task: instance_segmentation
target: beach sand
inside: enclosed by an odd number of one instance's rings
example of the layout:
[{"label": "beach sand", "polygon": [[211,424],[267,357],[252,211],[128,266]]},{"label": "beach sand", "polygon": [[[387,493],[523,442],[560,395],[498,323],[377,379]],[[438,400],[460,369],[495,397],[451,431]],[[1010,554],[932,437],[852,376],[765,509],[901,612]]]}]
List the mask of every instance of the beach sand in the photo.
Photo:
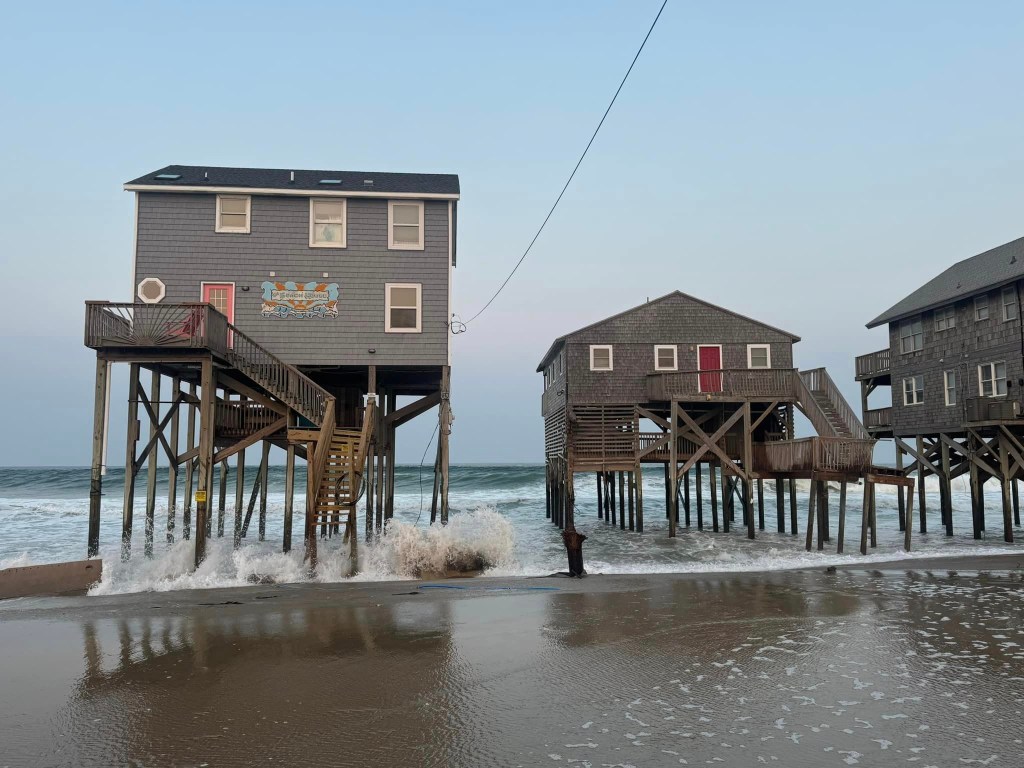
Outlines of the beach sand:
[{"label": "beach sand", "polygon": [[671,765],[888,766],[1024,765],[1024,559],[1023,555],[872,564],[863,569],[629,576],[285,585],[96,597],[22,599],[0,602],[0,766],[107,765],[170,766],[312,765],[317,766],[667,766]]}]

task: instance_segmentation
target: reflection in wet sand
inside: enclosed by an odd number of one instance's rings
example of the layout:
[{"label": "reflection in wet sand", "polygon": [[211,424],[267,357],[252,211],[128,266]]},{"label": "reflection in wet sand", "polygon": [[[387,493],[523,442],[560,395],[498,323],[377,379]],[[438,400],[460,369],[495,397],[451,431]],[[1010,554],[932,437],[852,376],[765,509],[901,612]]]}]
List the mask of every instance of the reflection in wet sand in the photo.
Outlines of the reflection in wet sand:
[{"label": "reflection in wet sand", "polygon": [[[225,591],[64,602],[64,607],[0,611],[0,637],[11,664],[21,664],[44,690],[60,691],[61,670],[77,667],[72,691],[43,697],[51,715],[27,721],[17,695],[0,699],[0,723],[20,724],[0,736],[11,765],[252,765],[590,765],[890,765],[1021,765],[1024,761],[1020,729],[1024,707],[1024,617],[1020,575],[841,572],[833,574],[799,572],[711,577],[627,577],[551,582],[560,589],[545,592],[512,581],[510,591],[491,591],[494,581],[435,591],[414,584]],[[52,631],[59,654],[32,654],[23,640]],[[76,628],[79,641],[65,642],[57,629]]]}]

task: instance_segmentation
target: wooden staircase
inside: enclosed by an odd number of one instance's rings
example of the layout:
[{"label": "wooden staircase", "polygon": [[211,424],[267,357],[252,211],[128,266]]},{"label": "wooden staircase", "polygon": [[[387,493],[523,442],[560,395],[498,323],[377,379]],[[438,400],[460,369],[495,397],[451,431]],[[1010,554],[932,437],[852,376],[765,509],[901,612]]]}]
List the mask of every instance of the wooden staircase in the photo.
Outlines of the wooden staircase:
[{"label": "wooden staircase", "polygon": [[344,540],[350,544],[351,569],[355,572],[357,557],[356,508],[360,497],[368,447],[372,435],[375,418],[375,405],[371,399],[364,411],[362,430],[354,430],[335,427],[326,444],[317,446],[316,453],[318,463],[312,478],[317,485],[311,501],[307,500],[306,534],[307,554],[312,569],[316,566],[318,530],[320,539],[340,533],[340,527],[344,525]]}]

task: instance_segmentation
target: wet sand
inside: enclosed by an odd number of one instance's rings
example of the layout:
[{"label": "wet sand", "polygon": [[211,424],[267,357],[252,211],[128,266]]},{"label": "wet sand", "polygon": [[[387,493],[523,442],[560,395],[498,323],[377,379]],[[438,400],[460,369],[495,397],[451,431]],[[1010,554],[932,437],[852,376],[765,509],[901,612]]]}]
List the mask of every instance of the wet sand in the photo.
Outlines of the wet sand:
[{"label": "wet sand", "polygon": [[20,599],[0,603],[0,766],[103,765],[174,766],[308,765],[322,766],[667,766],[671,765],[888,766],[1024,765],[1024,555],[872,564],[863,569],[662,575],[269,586],[101,597]]}]

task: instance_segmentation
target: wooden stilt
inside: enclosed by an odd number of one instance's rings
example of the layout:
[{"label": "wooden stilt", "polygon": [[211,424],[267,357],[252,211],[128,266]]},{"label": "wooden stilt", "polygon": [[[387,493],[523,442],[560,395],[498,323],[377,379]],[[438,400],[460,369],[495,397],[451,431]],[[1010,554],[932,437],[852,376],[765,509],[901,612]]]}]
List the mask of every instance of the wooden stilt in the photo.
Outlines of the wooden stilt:
[{"label": "wooden stilt", "polygon": [[672,484],[671,480],[672,464],[670,462],[665,464],[664,468],[665,482],[664,490],[665,506],[665,516],[666,520],[670,520],[671,514],[672,503],[671,500],[671,492]]},{"label": "wooden stilt", "polygon": [[798,514],[797,505],[796,482],[794,478],[788,478],[788,486],[790,510],[790,531],[791,535],[798,535]]},{"label": "wooden stilt", "polygon": [[1013,522],[1013,500],[1011,487],[1013,483],[1010,474],[1009,448],[1005,434],[1000,433],[998,437],[1000,483],[1001,489],[1003,520],[1003,534],[1004,542],[1012,543],[1014,539]]},{"label": "wooden stilt", "polygon": [[1015,478],[1011,480],[1011,484],[1013,501],[1013,509],[1014,525],[1020,527],[1020,516],[1019,493],[1017,480]]},{"label": "wooden stilt", "polygon": [[670,450],[669,463],[666,469],[669,481],[667,492],[667,512],[669,516],[669,537],[675,537],[678,520],[678,511],[676,507],[677,497],[677,487],[678,477],[677,473],[678,463],[678,403],[673,399],[670,404]]},{"label": "wooden stilt", "polygon": [[[897,486],[898,520],[899,530],[902,532],[907,523],[906,513],[905,498],[906,489],[901,485]],[[904,470],[903,451],[901,445],[897,442],[896,449],[896,468],[902,475]]]},{"label": "wooden stilt", "polygon": [[868,548],[868,533],[870,514],[870,497],[869,482],[865,479],[863,487],[862,515],[861,526],[860,549],[861,554],[866,556]]},{"label": "wooden stilt", "polygon": [[[753,503],[753,486],[752,482],[749,478],[744,480],[742,484],[743,498],[743,505],[747,522],[747,536],[750,540],[755,538],[755,519]],[[763,531],[763,508],[762,506],[761,523],[761,528]]]},{"label": "wooden stilt", "polygon": [[236,550],[240,545],[241,541],[242,519],[243,515],[245,483],[244,479],[245,475],[245,449],[243,448],[238,453],[236,457],[236,487],[234,513],[233,536],[233,546]]},{"label": "wooden stilt", "polygon": [[376,480],[375,531],[379,536],[383,529],[384,517],[385,469],[384,464],[386,454],[384,428],[387,409],[387,401],[385,391],[382,387],[378,395],[380,406],[376,411],[377,415],[377,425],[375,431],[376,439]]},{"label": "wooden stilt", "polygon": [[765,530],[765,517],[764,494],[764,487],[762,478],[758,478],[756,482],[757,494],[758,520],[758,527],[761,531]]},{"label": "wooden stilt", "polygon": [[[904,533],[904,551],[911,552],[911,541],[912,525],[906,525]],[[913,508],[913,495],[911,492],[908,496],[908,503],[907,510],[908,520],[912,520]],[[872,489],[872,507],[874,507],[874,489]],[[872,514],[874,519],[874,508]]]},{"label": "wooden stilt", "polygon": [[635,531],[635,509],[634,507],[636,495],[636,491],[635,476],[633,472],[628,472],[628,526],[630,531]]},{"label": "wooden stilt", "polygon": [[[437,519],[440,489],[440,444],[438,447],[435,457],[433,476],[431,510],[431,524],[435,523]],[[546,490],[548,497],[548,503],[550,506],[550,478],[548,478],[548,484]],[[550,517],[550,508],[548,511],[548,517]]]},{"label": "wooden stilt", "polygon": [[830,489],[827,481],[822,481],[821,486],[821,493],[822,495],[820,507],[822,524],[821,527],[821,535],[824,542],[831,543],[830,498]]},{"label": "wooden stilt", "polygon": [[616,488],[616,476],[614,472],[608,472],[608,479],[609,484],[608,489],[608,496],[609,500],[611,517],[610,521],[613,527],[617,524]]},{"label": "wooden stilt", "polygon": [[[196,469],[198,462],[194,460],[188,460],[186,464],[184,483],[183,506],[183,520],[182,535],[185,540],[191,539],[193,496],[193,489]],[[190,397],[187,409],[187,418],[186,451],[190,451],[196,447],[195,435],[196,415],[197,410],[195,403],[197,388],[195,384],[190,384]]]},{"label": "wooden stilt", "polygon": [[925,495],[926,491],[925,484],[924,446],[923,437],[919,435],[916,442],[918,457],[918,468],[917,473],[918,494],[920,525],[920,534],[927,534],[927,527]]},{"label": "wooden stilt", "polygon": [[698,530],[703,530],[703,485],[700,461],[694,465],[695,477],[695,491],[696,501],[697,523]]},{"label": "wooden stilt", "polygon": [[634,472],[636,480],[637,503],[637,508],[636,512],[637,518],[637,524],[636,528],[637,532],[642,533],[644,517],[643,510],[643,481],[641,464],[638,462],[635,466]]},{"label": "wooden stilt", "polygon": [[97,355],[94,388],[94,405],[89,505],[89,518],[87,548],[87,557],[92,558],[99,554],[100,528],[102,505],[102,484],[105,436],[106,432],[107,391],[109,367],[107,361]]},{"label": "wooden stilt", "polygon": [[[152,558],[154,549],[155,517],[157,466],[158,453],[154,446],[149,453],[147,469],[146,494],[144,533],[144,552],[147,557]],[[151,442],[155,440],[159,430],[160,406],[161,375],[154,370],[151,375],[151,382],[149,400],[150,410],[149,423],[149,438]]]},{"label": "wooden stilt", "polygon": [[844,550],[845,522],[846,514],[847,482],[844,478],[840,483],[839,509],[838,518],[837,543],[837,553],[842,554]]},{"label": "wooden stilt", "polygon": [[209,531],[209,505],[208,498],[212,477],[212,465],[215,441],[214,408],[216,396],[216,382],[212,358],[207,358],[202,361],[198,465],[198,487],[196,495],[196,518],[194,566],[198,568],[206,556],[206,544]]},{"label": "wooden stilt", "polygon": [[619,520],[620,530],[626,530],[625,510],[626,492],[624,471],[618,471],[618,498]]},{"label": "wooden stilt", "polygon": [[713,532],[719,532],[718,507],[718,495],[717,491],[718,479],[718,473],[714,463],[708,461],[710,494],[712,515],[712,528]]},{"label": "wooden stilt", "polygon": [[[449,475],[450,465],[449,440],[452,424],[450,398],[450,366],[445,366],[442,373],[441,404],[439,411],[442,421],[439,431],[439,439],[442,445],[440,456],[441,472],[440,490],[441,520],[442,524],[447,525],[449,518]],[[570,476],[569,480],[570,486],[572,481]]]},{"label": "wooden stilt", "polygon": [[817,515],[818,519],[817,546],[818,551],[823,551],[826,538],[826,532],[828,513],[827,505],[828,501],[827,481],[819,481],[817,491],[818,501],[817,505],[818,509]]},{"label": "wooden stilt", "polygon": [[683,491],[683,502],[685,518],[685,526],[689,528],[691,524],[690,483],[690,473],[688,469],[683,475],[683,483],[682,487]]},{"label": "wooden stilt", "polygon": [[[294,504],[295,474],[296,461],[295,446],[290,440],[286,447],[285,481],[284,496],[282,552],[291,552],[292,544]],[[295,418],[293,412],[288,413],[288,427],[294,426]],[[369,494],[367,490],[367,500],[369,500]]]},{"label": "wooden stilt", "polygon": [[776,491],[777,511],[777,531],[780,533],[785,533],[785,501],[784,482],[780,477],[775,480]]},{"label": "wooden stilt", "polygon": [[229,470],[227,460],[220,461],[218,504],[217,537],[220,538],[224,536],[226,511],[226,502]]},{"label": "wooden stilt", "polygon": [[596,473],[597,481],[597,495],[598,519],[602,520],[604,516],[604,511],[603,507],[604,503],[604,479],[601,472]]},{"label": "wooden stilt", "polygon": [[267,503],[269,472],[269,457],[271,445],[269,441],[264,440],[262,446],[262,456],[261,463],[263,468],[260,474],[260,490],[259,507],[258,530],[258,540],[261,542],[265,540],[266,534]]},{"label": "wooden stilt", "polygon": [[[876,488],[874,483],[868,483],[869,488],[870,506],[870,544],[871,548],[877,548],[877,520],[876,497]],[[908,519],[908,527],[910,527]]]},{"label": "wooden stilt", "polygon": [[139,384],[139,364],[131,363],[129,373],[128,416],[127,421],[127,440],[125,456],[125,475],[121,557],[124,562],[131,557],[134,499],[136,476],[135,457],[140,426],[138,420]]},{"label": "wooden stilt", "polygon": [[969,440],[971,458],[969,464],[970,489],[972,501],[973,538],[977,540],[982,538],[984,510],[984,501],[983,486],[985,477],[980,471],[977,464],[973,459],[977,446],[977,440],[972,436]]},{"label": "wooden stilt", "polygon": [[178,465],[177,456],[180,450],[179,419],[179,405],[181,394],[181,387],[180,380],[176,376],[172,381],[172,406],[173,411],[170,424],[170,444],[175,455],[173,459],[169,459],[166,536],[167,545],[173,544],[175,536],[178,474]]},{"label": "wooden stilt", "polygon": [[940,435],[941,474],[940,479],[941,502],[946,533],[947,537],[953,535],[953,527],[952,520],[953,516],[952,503],[951,466],[950,449],[944,435]]},{"label": "wooden stilt", "polygon": [[811,551],[813,539],[816,511],[816,503],[818,495],[818,481],[813,478],[810,482],[810,489],[808,497],[808,514],[805,547],[806,551]]}]

